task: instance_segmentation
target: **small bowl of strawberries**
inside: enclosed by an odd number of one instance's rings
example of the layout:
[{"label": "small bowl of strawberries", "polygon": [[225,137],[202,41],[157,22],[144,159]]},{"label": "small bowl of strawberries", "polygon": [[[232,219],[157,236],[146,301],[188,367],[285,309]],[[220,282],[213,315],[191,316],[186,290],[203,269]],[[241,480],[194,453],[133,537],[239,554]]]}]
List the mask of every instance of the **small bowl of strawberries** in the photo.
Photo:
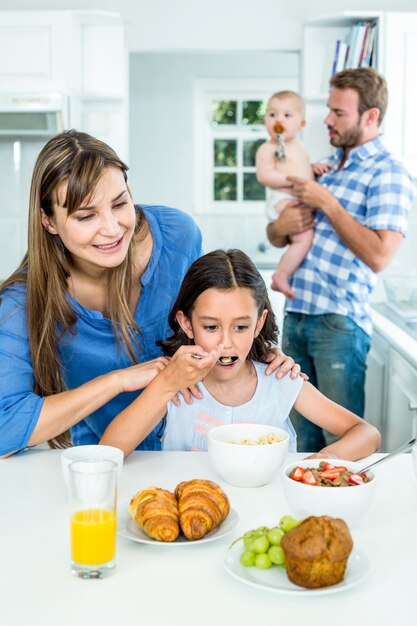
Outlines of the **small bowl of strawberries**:
[{"label": "small bowl of strawberries", "polygon": [[360,472],[361,464],[350,461],[335,459],[305,459],[295,464],[294,463],[286,467],[283,474],[283,487],[285,496],[293,514],[300,518],[304,518],[312,515],[316,516],[325,515],[344,519],[349,526],[353,526],[358,523],[370,508],[375,492],[377,479],[373,471],[369,471],[364,474]]}]

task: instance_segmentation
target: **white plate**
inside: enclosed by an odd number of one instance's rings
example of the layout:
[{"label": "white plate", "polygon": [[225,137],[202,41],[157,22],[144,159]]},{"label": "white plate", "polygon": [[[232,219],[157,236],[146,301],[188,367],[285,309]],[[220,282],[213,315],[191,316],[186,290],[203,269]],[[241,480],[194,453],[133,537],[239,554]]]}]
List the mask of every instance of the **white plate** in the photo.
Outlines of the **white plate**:
[{"label": "white plate", "polygon": [[239,520],[239,516],[235,510],[231,509],[226,519],[213,531],[209,533],[201,539],[192,541],[187,539],[184,535],[180,534],[178,538],[173,542],[165,542],[157,541],[151,538],[141,529],[135,524],[128,510],[129,502],[117,506],[120,511],[117,522],[117,534],[122,537],[138,542],[146,544],[171,547],[176,546],[182,546],[199,544],[217,540],[231,532]]},{"label": "white plate", "polygon": [[367,556],[358,548],[354,548],[349,558],[344,579],[341,583],[332,586],[315,589],[310,589],[301,587],[294,584],[288,579],[285,568],[281,566],[273,566],[269,569],[265,570],[259,569],[255,567],[246,567],[242,566],[239,559],[244,548],[243,542],[239,542],[227,550],[223,563],[226,570],[233,577],[245,583],[255,587],[270,591],[292,595],[312,595],[327,594],[345,590],[358,584],[367,576],[370,570],[370,562]]}]

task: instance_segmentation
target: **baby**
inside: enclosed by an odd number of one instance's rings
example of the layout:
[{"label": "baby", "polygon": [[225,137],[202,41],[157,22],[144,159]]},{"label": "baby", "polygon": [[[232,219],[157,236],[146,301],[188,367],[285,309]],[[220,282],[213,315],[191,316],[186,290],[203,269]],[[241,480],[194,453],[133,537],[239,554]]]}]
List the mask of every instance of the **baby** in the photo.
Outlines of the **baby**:
[{"label": "baby", "polygon": [[[287,180],[287,176],[298,176],[311,179],[328,171],[328,166],[324,164],[310,164],[304,145],[298,137],[298,133],[306,126],[304,102],[300,95],[291,91],[281,91],[272,95],[268,102],[264,123],[271,138],[260,146],[256,155],[256,169],[258,181],[267,187],[267,197],[266,214],[270,222],[275,221],[290,200],[295,200],[291,193],[291,183]],[[314,234],[313,228],[291,237],[291,243],[281,259],[277,268],[272,277],[272,288],[283,293],[293,300],[295,296],[289,284],[289,277],[301,263],[310,248]]]}]

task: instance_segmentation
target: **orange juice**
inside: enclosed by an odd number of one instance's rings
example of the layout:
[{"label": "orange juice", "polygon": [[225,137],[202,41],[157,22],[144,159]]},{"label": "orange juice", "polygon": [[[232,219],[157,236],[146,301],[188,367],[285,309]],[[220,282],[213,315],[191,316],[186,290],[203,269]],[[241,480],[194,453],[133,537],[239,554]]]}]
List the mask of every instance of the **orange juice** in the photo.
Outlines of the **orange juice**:
[{"label": "orange juice", "polygon": [[91,565],[97,565],[106,563],[112,561],[115,556],[116,526],[116,520],[114,511],[99,509],[88,509],[75,512],[71,519],[71,551],[72,561],[78,564]]}]

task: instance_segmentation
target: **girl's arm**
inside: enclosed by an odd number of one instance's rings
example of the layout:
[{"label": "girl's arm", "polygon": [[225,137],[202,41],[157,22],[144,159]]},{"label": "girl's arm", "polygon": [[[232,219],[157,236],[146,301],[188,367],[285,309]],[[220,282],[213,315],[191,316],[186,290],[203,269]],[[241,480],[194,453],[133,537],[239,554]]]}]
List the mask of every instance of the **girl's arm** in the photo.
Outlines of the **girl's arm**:
[{"label": "girl's arm", "polygon": [[[166,413],[166,407],[168,403],[179,390],[201,381],[213,367],[224,348],[220,345],[209,353],[205,353],[199,346],[192,345],[179,348],[165,369],[159,373],[139,396],[134,401],[112,420],[104,432],[100,442],[102,444],[115,446],[123,450],[125,457],[134,450],[154,428]],[[203,358],[195,359],[192,354],[203,354]]]},{"label": "girl's arm", "polygon": [[349,460],[356,460],[367,456],[376,451],[380,445],[381,437],[379,432],[376,428],[353,413],[334,402],[322,394],[310,383],[304,382],[303,386],[294,406],[298,412],[310,421],[340,438],[337,442],[323,448],[320,453],[330,457],[334,457]]}]

